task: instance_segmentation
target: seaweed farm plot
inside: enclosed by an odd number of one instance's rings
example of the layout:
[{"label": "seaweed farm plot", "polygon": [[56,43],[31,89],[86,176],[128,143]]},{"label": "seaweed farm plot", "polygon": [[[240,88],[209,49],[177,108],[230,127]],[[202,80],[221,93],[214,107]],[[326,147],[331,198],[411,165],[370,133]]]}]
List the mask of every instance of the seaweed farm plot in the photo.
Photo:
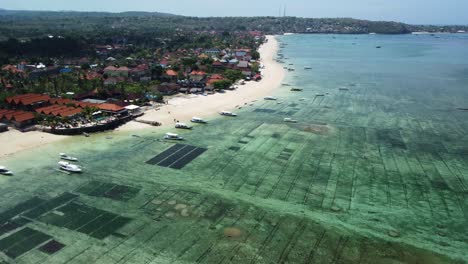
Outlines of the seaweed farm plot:
[{"label": "seaweed farm plot", "polygon": [[0,240],[0,251],[4,253],[9,257],[14,259],[29,251],[34,248],[47,241],[52,237],[39,231],[26,227]]},{"label": "seaweed farm plot", "polygon": [[163,167],[167,167],[175,169],[181,169],[206,151],[208,149],[193,146],[180,144],[176,144],[170,148],[160,154],[149,160],[145,163],[152,165],[157,165]]},{"label": "seaweed farm plot", "polygon": [[127,224],[131,219],[89,206],[75,202],[72,202],[64,206],[48,213],[38,219],[41,222],[65,228],[89,235],[90,236],[99,239],[103,239],[112,234],[120,228]]},{"label": "seaweed farm plot", "polygon": [[138,188],[110,183],[106,183],[97,181],[92,181],[78,188],[76,191],[77,192],[91,196],[99,197],[103,197],[115,200],[122,201],[128,201],[136,196],[141,189]]}]

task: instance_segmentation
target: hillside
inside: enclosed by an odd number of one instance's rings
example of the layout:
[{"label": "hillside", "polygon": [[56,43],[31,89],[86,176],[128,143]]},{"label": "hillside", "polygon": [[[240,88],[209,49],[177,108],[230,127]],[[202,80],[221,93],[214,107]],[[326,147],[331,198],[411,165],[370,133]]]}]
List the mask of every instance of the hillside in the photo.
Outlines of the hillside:
[{"label": "hillside", "polygon": [[460,30],[468,30],[468,26],[446,26],[410,25],[396,22],[360,20],[349,18],[309,18],[287,17],[187,17],[155,12],[131,12],[117,13],[95,12],[82,12],[64,11],[60,12],[44,11],[24,11],[0,10],[0,35],[3,40],[10,38],[32,38],[43,37],[49,34],[67,36],[77,36],[89,38],[98,37],[105,35],[123,37],[134,35],[157,35],[161,37],[165,37],[176,31],[192,32],[197,31],[225,31],[229,32],[258,30],[268,34],[278,34],[286,32],[299,33],[320,33],[359,34],[375,33],[386,34],[405,34],[415,31],[444,32],[456,32]]}]

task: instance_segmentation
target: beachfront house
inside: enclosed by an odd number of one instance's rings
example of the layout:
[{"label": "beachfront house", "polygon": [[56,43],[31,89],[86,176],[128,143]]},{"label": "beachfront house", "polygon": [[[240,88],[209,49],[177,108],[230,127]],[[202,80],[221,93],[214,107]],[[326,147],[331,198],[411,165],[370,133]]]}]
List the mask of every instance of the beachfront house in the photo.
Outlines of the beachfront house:
[{"label": "beachfront house", "polygon": [[195,71],[195,70],[190,73],[190,78],[192,82],[201,82],[206,76],[206,72],[202,71]]},{"label": "beachfront house", "polygon": [[166,79],[173,81],[176,81],[178,76],[178,73],[176,71],[172,70],[167,70],[164,75],[163,77]]},{"label": "beachfront house", "polygon": [[128,115],[128,110],[118,105],[109,103],[103,103],[96,106],[99,110],[105,113],[107,113],[113,116],[124,116]]},{"label": "beachfront house", "polygon": [[0,121],[11,124],[12,125],[19,129],[24,128],[30,125],[34,125],[35,117],[33,113],[29,112],[14,110],[0,109]]}]

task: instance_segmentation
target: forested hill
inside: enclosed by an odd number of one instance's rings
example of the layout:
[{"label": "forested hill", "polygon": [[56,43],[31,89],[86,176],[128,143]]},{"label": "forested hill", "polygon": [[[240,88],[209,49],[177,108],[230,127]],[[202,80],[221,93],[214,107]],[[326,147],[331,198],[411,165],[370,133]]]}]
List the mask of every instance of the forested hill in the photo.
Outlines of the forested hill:
[{"label": "forested hill", "polygon": [[416,31],[441,32],[456,32],[460,30],[468,31],[468,26],[422,26],[393,22],[360,20],[349,18],[320,18],[276,17],[187,17],[155,12],[132,12],[116,13],[94,12],[77,12],[65,11],[61,12],[41,11],[22,11],[0,10],[0,37],[4,40],[10,38],[34,38],[43,37],[48,34],[65,36],[96,37],[104,35],[124,36],[129,35],[158,35],[162,38],[175,31],[224,31],[228,32],[257,30],[269,34],[279,34],[287,32],[298,33],[314,33],[365,34],[369,33],[392,34],[404,34]]},{"label": "forested hill", "polygon": [[77,18],[96,17],[135,17],[139,16],[144,17],[144,16],[153,17],[172,17],[177,16],[172,14],[157,12],[147,12],[131,11],[118,13],[104,12],[90,12],[68,11],[38,11],[16,10],[8,10],[0,8],[0,15],[1,19],[61,19]]}]

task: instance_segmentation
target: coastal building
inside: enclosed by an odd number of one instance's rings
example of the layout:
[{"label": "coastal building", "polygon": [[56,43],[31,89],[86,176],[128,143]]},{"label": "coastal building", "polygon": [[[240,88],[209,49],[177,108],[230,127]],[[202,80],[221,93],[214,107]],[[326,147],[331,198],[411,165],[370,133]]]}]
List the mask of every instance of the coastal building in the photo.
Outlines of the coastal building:
[{"label": "coastal building", "polygon": [[207,49],[203,51],[205,52],[202,52],[210,56],[211,57],[215,57],[219,55],[221,51],[222,50],[215,48],[211,48],[213,49]]},{"label": "coastal building", "polygon": [[201,82],[206,76],[206,72],[202,71],[192,71],[190,74],[190,79],[194,82]]},{"label": "coastal building", "polygon": [[23,128],[34,123],[35,117],[33,113],[29,112],[13,110],[9,110],[3,109],[1,110],[0,111],[0,121],[7,123],[9,123],[19,129]]},{"label": "coastal building", "polygon": [[207,80],[205,89],[209,91],[213,91],[214,89],[214,83],[216,83],[218,81],[225,80],[225,79],[222,75],[218,74],[212,74]]},{"label": "coastal building", "polygon": [[117,84],[125,81],[125,79],[126,78],[118,76],[120,77],[110,77],[104,80],[103,84],[106,86],[112,85],[116,85]]},{"label": "coastal building", "polygon": [[178,74],[176,71],[172,70],[167,70],[165,73],[164,77],[169,80],[173,81],[177,80]]},{"label": "coastal building", "polygon": [[128,77],[129,75],[130,69],[124,66],[122,67],[109,66],[104,69],[104,74],[106,74],[110,77]]},{"label": "coastal building", "polygon": [[171,95],[176,93],[179,92],[180,87],[178,84],[174,83],[172,83],[164,82],[157,86],[157,89],[161,94],[166,95]]},{"label": "coastal building", "polygon": [[109,103],[103,103],[98,105],[97,104],[97,108],[101,110],[103,112],[113,115],[124,115],[128,114],[128,110],[118,105]]},{"label": "coastal building", "polygon": [[31,110],[48,105],[48,100],[51,98],[47,95],[37,94],[22,94],[24,95],[19,95],[11,97],[6,98],[6,103],[12,108],[16,109]]}]

